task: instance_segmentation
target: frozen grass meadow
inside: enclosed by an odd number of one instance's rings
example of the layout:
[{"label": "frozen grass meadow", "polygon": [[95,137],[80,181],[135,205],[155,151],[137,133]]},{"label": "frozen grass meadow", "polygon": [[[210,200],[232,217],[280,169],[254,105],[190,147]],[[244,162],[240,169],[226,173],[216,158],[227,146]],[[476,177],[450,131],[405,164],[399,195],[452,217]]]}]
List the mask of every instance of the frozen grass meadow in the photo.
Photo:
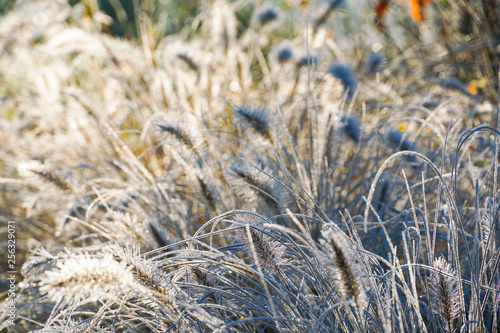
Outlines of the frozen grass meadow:
[{"label": "frozen grass meadow", "polygon": [[[186,2],[145,0],[21,0],[0,2],[0,258],[0,331],[17,332],[494,332],[500,331],[500,247],[499,130],[500,2],[492,0],[272,0],[191,0]],[[8,269],[8,221],[15,221],[16,298],[14,324],[10,321]]]}]

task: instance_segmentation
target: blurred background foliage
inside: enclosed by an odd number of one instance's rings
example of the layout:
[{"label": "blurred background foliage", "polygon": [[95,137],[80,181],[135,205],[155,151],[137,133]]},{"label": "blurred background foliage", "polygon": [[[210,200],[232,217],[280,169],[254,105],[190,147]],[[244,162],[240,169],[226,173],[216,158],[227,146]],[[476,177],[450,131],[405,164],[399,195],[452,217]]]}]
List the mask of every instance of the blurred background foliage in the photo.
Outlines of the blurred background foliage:
[{"label": "blurred background foliage", "polygon": [[[139,12],[144,13],[152,20],[162,25],[161,28],[164,35],[179,33],[183,27],[190,24],[201,9],[201,0],[170,1],[166,0],[148,0],[144,1],[134,0],[99,0],[98,3],[101,10],[102,10],[113,19],[110,33],[129,38],[137,38],[139,31],[137,23]],[[83,0],[71,0],[72,5],[80,2]]]},{"label": "blurred background foliage", "polygon": [[[500,2],[496,0],[477,0],[473,1],[453,0],[422,1],[408,0],[399,2],[386,0],[373,0],[366,3],[369,12],[350,13],[346,10],[342,10],[340,16],[346,19],[351,16],[351,23],[357,22],[353,17],[359,15],[366,16],[365,21],[378,30],[380,36],[385,40],[386,56],[392,58],[400,56],[411,46],[421,45],[422,57],[429,59],[423,71],[426,76],[434,76],[438,73],[446,72],[474,85],[469,88],[473,94],[483,94],[485,86],[498,77],[500,32]],[[213,1],[199,0],[67,0],[72,7],[82,3],[89,13],[99,10],[111,17],[110,24],[103,27],[103,33],[128,39],[141,39],[141,28],[151,34],[157,44],[164,36],[180,34],[184,40],[190,40],[198,33],[203,21],[198,19],[200,15],[207,11]],[[240,3],[235,14],[237,21],[236,37],[239,38],[249,27],[256,7],[262,2],[227,0]],[[275,32],[274,40],[295,38],[298,32],[293,20],[282,21],[286,28]],[[22,3],[26,0],[0,0],[0,16]],[[447,54],[437,59],[432,53],[436,43],[445,48]],[[283,0],[272,0],[283,9],[289,9],[292,3],[299,3],[299,1]],[[315,1],[307,0],[300,0],[300,9],[304,12]],[[340,8],[348,2],[333,0],[322,0],[317,3],[341,3]],[[436,33],[439,37],[430,43],[422,38]],[[497,99],[496,90],[487,97]],[[338,35],[339,26],[333,29]],[[392,35],[391,30],[398,32]],[[430,35],[425,31],[433,31]]]},{"label": "blurred background foliage", "polygon": [[[202,11],[201,0],[186,0],[180,1],[158,0],[97,0],[97,4],[101,10],[112,18],[113,22],[108,33],[122,37],[129,38],[137,38],[139,33],[137,24],[139,12],[145,13],[152,20],[163,24],[163,31],[164,35],[179,33],[183,27],[192,23],[194,17]],[[23,0],[0,0],[0,15],[5,13],[14,8],[16,4],[22,4]],[[82,2],[90,5],[94,1],[82,0],[68,0],[69,4],[73,6]]]},{"label": "blurred background foliage", "polygon": [[14,6],[16,2],[15,0],[0,0],[0,14],[3,14],[8,11],[12,9]]},{"label": "blurred background foliage", "polygon": [[[111,17],[113,22],[106,33],[130,39],[138,38],[140,34],[140,30],[138,26],[138,17],[139,13],[144,14],[153,22],[160,27],[162,35],[161,37],[180,33],[183,28],[191,26],[196,16],[200,14],[210,3],[210,1],[194,0],[172,1],[174,0],[67,0],[71,7],[82,3],[87,6],[93,6],[96,2],[99,9]],[[255,6],[253,3],[248,3],[235,13],[238,20],[238,34],[240,34],[248,28]],[[0,15],[4,14],[15,7],[16,4],[22,4],[23,0],[0,0]],[[277,0],[272,2],[274,2],[281,6],[286,6],[285,1],[281,0]]]}]

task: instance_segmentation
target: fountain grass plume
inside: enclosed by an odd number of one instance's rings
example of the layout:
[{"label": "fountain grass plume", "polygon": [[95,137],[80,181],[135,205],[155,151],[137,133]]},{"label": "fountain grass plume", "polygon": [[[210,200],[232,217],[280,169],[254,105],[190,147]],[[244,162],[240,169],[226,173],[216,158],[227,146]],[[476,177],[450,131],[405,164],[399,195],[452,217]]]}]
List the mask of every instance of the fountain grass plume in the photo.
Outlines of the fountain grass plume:
[{"label": "fountain grass plume", "polygon": [[56,261],[53,268],[46,270],[42,273],[38,284],[41,292],[46,294],[49,299],[55,301],[65,298],[79,301],[91,297],[95,297],[100,294],[100,299],[122,295],[134,288],[134,279],[130,270],[125,263],[116,261],[110,254],[100,257],[92,256],[88,253],[81,253],[67,256]]},{"label": "fountain grass plume", "polygon": [[362,134],[361,123],[359,119],[355,116],[351,116],[347,117],[343,117],[341,121],[344,125],[343,128],[348,137],[352,139],[355,143],[359,143],[361,139]]},{"label": "fountain grass plume", "polygon": [[[269,235],[272,230],[273,229],[264,227],[262,222],[245,215],[240,215],[235,217],[235,221],[242,224],[243,226],[248,225],[250,228],[251,239],[248,239],[246,231],[243,227],[243,229],[238,237],[239,240],[245,244],[245,251],[250,254],[252,253],[250,243],[252,243],[259,260],[258,264],[265,270],[271,273],[281,275],[282,266],[284,266],[289,263],[289,259],[285,256],[285,246]],[[251,255],[247,258],[254,260]]]},{"label": "fountain grass plume", "polygon": [[183,144],[190,149],[196,152],[198,151],[195,147],[194,139],[190,137],[190,135],[186,133],[183,129],[178,126],[171,124],[165,123],[157,124],[157,125],[162,131],[171,135],[176,138],[179,142]]},{"label": "fountain grass plume", "polygon": [[456,274],[449,263],[447,263],[445,259],[440,257],[434,260],[433,267],[438,271],[431,271],[430,275],[428,279],[429,293],[431,299],[432,309],[434,313],[438,315],[441,320],[442,328],[444,332],[450,333],[455,331],[455,321],[460,315],[460,299],[458,291],[458,284],[457,279],[453,278]]},{"label": "fountain grass plume", "polygon": [[68,180],[63,176],[61,171],[49,165],[40,163],[39,161],[29,161],[31,162],[21,163],[18,166],[18,171],[21,177],[28,179],[30,179],[36,176],[40,179],[47,183],[50,183],[54,185],[62,191],[73,192],[73,188]]},{"label": "fountain grass plume", "polygon": [[346,64],[342,64],[336,62],[330,66],[327,70],[328,73],[333,75],[337,79],[341,82],[345,92],[347,92],[347,96],[349,100],[351,100],[356,90],[358,83],[356,77],[356,72],[352,68],[352,67]]},{"label": "fountain grass plume", "polygon": [[237,123],[245,129],[249,129],[259,134],[263,137],[267,139],[271,142],[273,142],[274,130],[274,122],[272,118],[269,114],[265,107],[252,107],[248,105],[243,105],[239,106],[233,106],[232,108],[234,116],[238,119]]},{"label": "fountain grass plume", "polygon": [[256,17],[260,26],[262,27],[270,24],[277,21],[280,17],[281,13],[280,14],[279,8],[273,5],[265,5],[257,10],[256,13]]},{"label": "fountain grass plume", "polygon": [[319,57],[316,55],[307,55],[309,56],[304,56],[299,59],[296,64],[297,69],[299,69],[303,67],[316,66],[318,65],[319,61]]},{"label": "fountain grass plume", "polygon": [[290,48],[282,47],[277,53],[277,58],[279,63],[283,63],[286,62],[292,58],[293,54],[292,50]]},{"label": "fountain grass plume", "polygon": [[394,145],[401,150],[407,150],[414,151],[416,150],[416,146],[415,142],[411,141],[408,139],[403,139],[403,135],[404,133],[398,130],[391,130],[388,134],[387,136],[390,142]]},{"label": "fountain grass plume", "polygon": [[387,61],[386,60],[381,54],[373,52],[371,52],[366,62],[365,68],[364,75],[369,77],[381,71]]},{"label": "fountain grass plume", "polygon": [[335,229],[323,229],[323,239],[328,251],[328,256],[333,260],[332,265],[335,273],[334,282],[335,287],[341,298],[345,302],[356,309],[355,314],[359,325],[362,325],[365,310],[368,304],[366,292],[365,288],[361,282],[360,277],[361,272],[355,259],[356,255],[355,253],[356,249],[345,239],[346,235],[336,227]]}]

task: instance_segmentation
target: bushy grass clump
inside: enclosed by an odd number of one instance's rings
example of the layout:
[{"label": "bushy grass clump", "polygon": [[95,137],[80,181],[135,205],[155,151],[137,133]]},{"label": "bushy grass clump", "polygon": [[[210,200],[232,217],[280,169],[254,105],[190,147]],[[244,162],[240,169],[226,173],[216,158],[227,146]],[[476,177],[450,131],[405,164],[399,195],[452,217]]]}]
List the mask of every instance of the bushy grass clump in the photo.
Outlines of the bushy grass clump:
[{"label": "bushy grass clump", "polygon": [[[164,23],[147,5],[136,7],[137,40],[120,39],[109,34],[113,20],[101,11],[96,1],[81,1],[70,6],[65,0],[24,1],[0,21],[0,220],[16,220],[18,280],[15,326],[9,325],[6,293],[2,294],[0,327],[8,331],[233,332],[494,332],[498,330],[499,281],[498,112],[498,44],[497,5],[473,1],[478,17],[459,1],[432,3],[421,9],[391,2],[390,11],[380,16],[381,5],[339,1],[252,3],[244,1],[207,1],[198,15],[177,33],[165,37]],[[7,262],[7,252],[1,252],[2,262]],[[464,20],[464,29],[452,24]]]}]

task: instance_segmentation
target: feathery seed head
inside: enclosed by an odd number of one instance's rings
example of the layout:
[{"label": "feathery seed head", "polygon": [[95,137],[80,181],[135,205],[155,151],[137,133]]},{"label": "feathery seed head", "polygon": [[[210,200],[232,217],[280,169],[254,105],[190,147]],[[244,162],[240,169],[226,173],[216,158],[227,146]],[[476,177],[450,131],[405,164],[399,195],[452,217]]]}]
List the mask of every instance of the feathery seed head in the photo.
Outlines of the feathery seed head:
[{"label": "feathery seed head", "polygon": [[282,48],[282,49],[278,51],[278,55],[277,55],[279,64],[280,63],[282,63],[286,62],[291,59],[292,55],[292,50],[288,48]]},{"label": "feathery seed head", "polygon": [[22,274],[26,277],[39,273],[44,267],[53,263],[58,259],[51,254],[44,248],[40,248],[34,253],[30,259],[23,264],[22,269]]},{"label": "feathery seed head", "polygon": [[344,90],[347,91],[348,99],[352,99],[357,86],[356,72],[349,65],[337,63],[335,63],[329,67],[327,71],[330,75],[331,74],[342,83]]},{"label": "feathery seed head", "polygon": [[466,84],[460,80],[453,76],[446,76],[448,77],[440,78],[439,81],[440,85],[445,88],[451,89],[455,89],[461,91],[467,91],[468,89]]},{"label": "feathery seed head", "polygon": [[264,227],[263,223],[245,215],[235,216],[235,221],[240,223],[244,226],[248,225],[250,229],[250,240],[244,227],[236,239],[245,244],[245,250],[249,255],[249,259],[254,260],[252,253],[252,245],[257,255],[258,261],[262,268],[276,274],[281,265],[282,266],[286,265],[290,260],[284,256],[286,247],[272,237],[267,234],[272,233],[272,229]]},{"label": "feathery seed head", "polygon": [[266,5],[261,8],[257,10],[256,15],[258,22],[261,27],[277,21],[280,18],[281,14],[279,8],[275,6],[271,5]]},{"label": "feathery seed head", "polygon": [[186,54],[184,53],[180,53],[176,55],[178,58],[187,64],[190,69],[198,73],[199,73],[199,68],[198,66],[193,59]]},{"label": "feathery seed head", "polygon": [[[269,55],[271,66],[275,67],[277,64],[282,65],[293,62],[295,56],[294,51],[294,47],[291,41],[286,40],[272,46]],[[282,70],[281,66],[278,66],[279,70]]]},{"label": "feathery seed head", "polygon": [[292,59],[293,55],[293,51],[292,46],[289,42],[281,42],[272,48],[270,53],[277,63],[282,64],[287,62]]},{"label": "feathery seed head", "polygon": [[175,143],[180,144],[193,154],[198,163],[201,163],[200,159],[203,154],[204,140],[201,134],[196,127],[191,121],[192,120],[185,116],[184,121],[177,120],[170,121],[168,122],[158,123],[157,126],[162,132],[167,134],[172,138]]},{"label": "feathery seed head", "polygon": [[268,139],[272,142],[272,132],[273,120],[270,116],[266,111],[265,107],[257,107],[255,108],[244,105],[240,106],[233,106],[232,110],[233,110],[234,115],[238,120],[238,124],[245,128],[250,129]]},{"label": "feathery seed head", "polygon": [[[387,203],[391,200],[392,188],[394,184],[395,175],[387,172],[383,172],[376,185],[376,188],[373,197],[373,199],[381,203]],[[380,205],[375,205],[378,206]]]},{"label": "feathery seed head", "polygon": [[468,85],[457,78],[453,76],[447,76],[449,77],[440,78],[438,82],[444,88],[458,91],[464,94],[468,97],[473,99],[477,101],[481,100],[478,96],[472,93],[471,92]]},{"label": "feathery seed head", "polygon": [[63,176],[62,172],[51,166],[43,164],[38,161],[32,161],[24,163],[19,163],[18,168],[18,172],[21,177],[27,179],[31,180],[36,181],[36,179],[42,180],[46,183],[53,184],[61,190],[66,191],[72,191],[72,187],[68,180]]},{"label": "feathery seed head", "polygon": [[163,39],[159,44],[157,48],[158,49],[159,61],[166,65],[174,65],[176,69],[176,75],[182,75],[182,81],[193,83],[196,81],[187,78],[188,74],[194,74],[199,78],[206,66],[210,62],[211,55],[206,53],[206,44],[204,44],[199,41],[194,41],[189,43],[176,36],[171,36]]},{"label": "feathery seed head", "polygon": [[436,258],[432,266],[440,272],[431,271],[428,281],[432,307],[432,311],[438,315],[441,318],[443,326],[445,332],[454,332],[454,321],[460,316],[460,300],[457,280],[441,273],[449,275],[456,276],[456,272],[444,258]]},{"label": "feathery seed head", "polygon": [[213,270],[205,267],[189,266],[183,271],[181,271],[174,276],[172,281],[176,283],[182,282],[183,283],[196,284],[202,286],[212,287],[216,287],[220,282]]},{"label": "feathery seed head", "polygon": [[[247,164],[235,163],[232,164],[230,169],[231,173],[230,174],[235,180],[234,184],[237,188],[238,194],[242,196],[247,202],[253,202],[257,199],[256,195],[258,191],[262,198],[269,208],[277,208],[276,200],[280,202],[282,198],[275,188],[276,183],[257,169],[248,167]],[[263,171],[269,174],[273,173],[265,167],[262,167]]]},{"label": "feathery seed head", "polygon": [[310,55],[308,56],[304,56],[298,60],[297,65],[296,65],[298,69],[307,66],[314,66],[318,64],[319,62],[319,57],[314,55]]},{"label": "feathery seed head", "polygon": [[168,277],[160,267],[156,261],[144,259],[139,256],[139,249],[137,248],[133,249],[125,248],[116,245],[108,248],[108,252],[117,257],[129,268],[135,284],[134,286],[134,290],[148,297],[153,296],[153,298],[159,297],[164,305],[169,309],[176,309],[175,290],[170,277]]},{"label": "feathery seed head", "polygon": [[378,72],[380,72],[383,68],[386,62],[386,59],[381,55],[379,53],[371,52],[368,59],[366,64],[365,75],[367,76],[371,76]]},{"label": "feathery seed head", "polygon": [[219,202],[217,193],[216,189],[213,185],[202,173],[198,173],[196,176],[198,183],[200,187],[201,193],[207,202],[208,206],[213,210],[216,211],[218,203]]},{"label": "feathery seed head", "polygon": [[118,262],[109,254],[99,257],[93,257],[86,253],[82,253],[58,261],[53,269],[45,271],[42,276],[40,283],[40,290],[48,295],[51,300],[55,301],[65,296],[71,299],[79,300],[93,296],[99,293],[113,295],[119,294],[130,289],[134,282],[132,274],[124,262]]},{"label": "feathery seed head", "polygon": [[355,116],[350,116],[348,117],[343,117],[342,119],[342,123],[344,124],[343,128],[345,132],[354,142],[359,143],[361,136],[362,132],[361,127],[361,123],[359,119]]},{"label": "feathery seed head", "polygon": [[[387,137],[391,144],[397,148],[402,151],[417,151],[416,143],[407,139],[403,139],[403,132],[402,132],[398,130],[392,130],[388,133]],[[409,155],[411,156],[405,156],[405,159],[410,162],[415,162],[417,157]]]},{"label": "feathery seed head", "polygon": [[180,142],[187,146],[188,148],[193,149],[194,145],[193,141],[189,136],[183,129],[178,126],[173,124],[164,123],[162,124],[157,124],[157,125],[162,131],[170,134],[173,136]]},{"label": "feathery seed head", "polygon": [[415,143],[407,139],[403,139],[403,132],[402,132],[398,130],[393,130],[388,133],[388,138],[391,143],[396,146],[401,150],[408,150],[415,151],[416,147]]},{"label": "feathery seed head", "polygon": [[345,0],[329,0],[324,2],[324,7],[326,7],[319,17],[317,18],[315,23],[314,24],[314,29],[317,31],[320,26],[326,23],[328,19],[333,12],[333,11],[342,6],[344,6],[345,2]]},{"label": "feathery seed head", "polygon": [[329,251],[328,257],[333,259],[333,267],[335,274],[334,283],[339,293],[344,300],[353,302],[359,314],[363,312],[367,304],[366,297],[366,292],[359,279],[360,271],[357,266],[355,258],[355,250],[349,243],[345,234],[339,228],[323,228],[322,232],[323,236],[323,243]]}]

